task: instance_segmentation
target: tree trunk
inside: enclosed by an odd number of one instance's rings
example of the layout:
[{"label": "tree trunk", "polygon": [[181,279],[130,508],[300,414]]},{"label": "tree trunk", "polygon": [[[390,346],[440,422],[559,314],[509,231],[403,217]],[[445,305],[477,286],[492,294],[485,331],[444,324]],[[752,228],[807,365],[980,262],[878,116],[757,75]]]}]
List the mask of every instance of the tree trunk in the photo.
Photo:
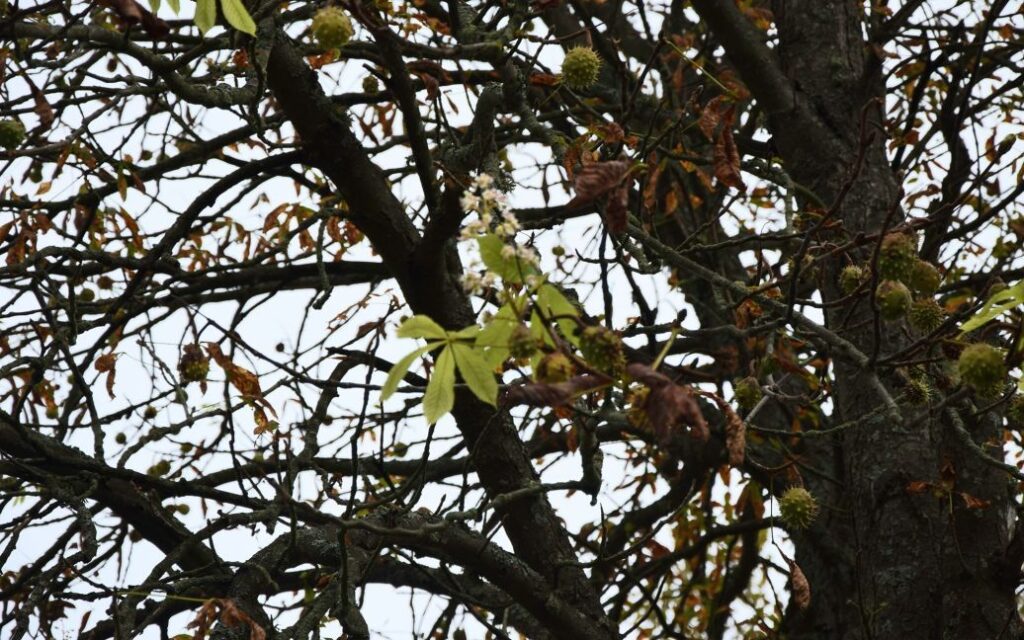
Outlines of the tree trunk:
[{"label": "tree trunk", "polygon": [[[879,640],[1017,638],[1022,634],[1014,593],[1020,566],[1020,541],[1015,538],[1013,485],[995,460],[1002,459],[1000,417],[979,415],[969,402],[954,402],[945,409],[917,409],[901,403],[898,413],[886,409],[887,397],[899,399],[898,373],[880,366],[859,367],[835,358],[835,424],[856,421],[829,442],[806,443],[800,460],[806,485],[823,506],[822,516],[809,532],[795,536],[796,560],[811,584],[811,604],[804,612],[791,605],[783,630],[787,639],[837,638]],[[906,222],[900,210],[901,189],[887,159],[883,123],[884,88],[866,38],[866,5],[850,0],[777,0],[772,4],[780,41],[774,53],[732,4],[697,0],[695,4],[766,111],[775,144],[792,179],[815,192],[842,228],[822,242],[876,237]],[[858,306],[832,305],[826,313],[827,326],[877,363],[909,343],[902,328],[878,323],[871,305],[862,298]],[[826,304],[844,297],[837,285],[838,272],[848,263],[869,264],[876,243],[867,241],[857,252],[835,258],[823,271],[822,294]]]}]

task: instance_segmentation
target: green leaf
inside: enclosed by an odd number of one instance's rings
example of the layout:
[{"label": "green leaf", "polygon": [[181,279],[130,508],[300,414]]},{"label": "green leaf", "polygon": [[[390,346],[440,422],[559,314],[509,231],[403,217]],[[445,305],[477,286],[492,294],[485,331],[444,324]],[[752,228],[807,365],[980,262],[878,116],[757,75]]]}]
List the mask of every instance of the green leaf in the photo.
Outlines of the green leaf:
[{"label": "green leaf", "polygon": [[423,401],[423,411],[428,424],[434,424],[441,417],[450,412],[454,404],[455,362],[451,346],[442,350],[435,364],[434,370],[427,386]]},{"label": "green leaf", "polygon": [[221,0],[221,5],[226,21],[233,27],[239,31],[255,36],[256,32],[256,25],[245,7],[240,0]]},{"label": "green leaf", "polygon": [[180,13],[180,0],[168,0],[167,4],[176,15]]},{"label": "green leaf", "polygon": [[478,348],[493,347],[503,347],[507,345],[512,332],[519,323],[519,319],[511,306],[505,304],[485,325],[478,335],[475,343]]},{"label": "green leaf", "polygon": [[961,326],[961,336],[987,323],[1007,311],[1024,303],[1024,280],[1013,286],[993,294],[978,312]]},{"label": "green leaf", "polygon": [[194,21],[202,34],[204,34],[215,25],[216,19],[216,0],[197,0]]},{"label": "green leaf", "polygon": [[497,367],[508,357],[509,351],[508,345],[510,336],[519,323],[519,319],[512,306],[505,304],[483,328],[477,336],[475,344],[477,350],[483,350],[484,357],[491,368]]},{"label": "green leaf", "polygon": [[402,323],[396,331],[396,336],[404,338],[421,338],[443,340],[447,340],[447,334],[443,328],[426,315],[414,315]]},{"label": "green leaf", "polygon": [[508,259],[502,256],[502,250],[506,245],[502,239],[493,234],[487,234],[477,239],[482,261],[489,270],[509,283],[522,283],[526,275],[534,275],[538,273],[537,269],[532,265],[522,262],[515,257]]},{"label": "green leaf", "polygon": [[572,318],[578,317],[578,310],[557,288],[550,284],[545,283],[539,287],[536,300],[537,304],[546,318],[559,317],[557,324],[564,337],[572,344],[578,346],[578,339],[576,335],[577,324]]},{"label": "green leaf", "polygon": [[440,345],[442,343],[434,342],[417,349],[408,354],[393,365],[381,390],[381,400],[385,401],[392,395],[414,361],[428,351]]},{"label": "green leaf", "polygon": [[457,331],[448,333],[449,337],[464,339],[475,339],[480,332],[480,327],[475,325],[471,325]]},{"label": "green leaf", "polygon": [[453,343],[452,347],[458,369],[469,388],[479,399],[492,405],[496,405],[498,390],[498,386],[492,369],[481,355],[470,346],[462,343]]},{"label": "green leaf", "polygon": [[154,14],[158,12],[160,5],[160,0],[149,0],[150,9]]}]

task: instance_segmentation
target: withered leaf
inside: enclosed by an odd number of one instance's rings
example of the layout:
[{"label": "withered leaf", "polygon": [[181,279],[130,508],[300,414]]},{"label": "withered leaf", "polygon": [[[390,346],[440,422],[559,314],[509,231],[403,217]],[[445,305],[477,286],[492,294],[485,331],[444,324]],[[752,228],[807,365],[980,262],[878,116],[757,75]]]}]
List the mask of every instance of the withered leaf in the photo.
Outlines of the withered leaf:
[{"label": "withered leaf", "polygon": [[746,426],[744,421],[726,401],[716,394],[709,392],[700,392],[706,397],[714,401],[726,419],[725,430],[728,459],[730,466],[737,467],[743,464],[745,457],[745,436]]},{"label": "withered leaf", "polygon": [[94,363],[94,368],[99,372],[106,372],[106,389],[111,399],[114,399],[113,389],[116,373],[116,355],[112,352],[103,355],[96,359]]},{"label": "withered leaf", "polygon": [[809,583],[801,568],[793,560],[788,560],[790,571],[790,580],[793,602],[799,609],[804,610],[809,606],[811,598],[811,592]]},{"label": "withered leaf", "polygon": [[710,436],[708,426],[697,402],[693,389],[687,386],[679,385],[663,374],[656,371],[646,364],[632,363],[627,366],[627,374],[651,389],[644,402],[643,409],[657,436],[663,441],[669,440],[675,428],[681,425],[689,427],[692,436],[704,441]]},{"label": "withered leaf", "polygon": [[616,234],[624,232],[627,228],[628,216],[628,188],[626,184],[622,184],[611,192],[609,196],[608,202],[605,208],[604,217],[605,224],[610,232]]},{"label": "withered leaf", "polygon": [[740,157],[733,136],[731,128],[727,126],[723,128],[714,146],[713,163],[714,175],[722,184],[738,189],[745,189],[740,173]]},{"label": "withered leaf", "polygon": [[533,383],[511,387],[504,393],[504,401],[511,405],[525,404],[531,406],[550,406],[555,407],[565,405],[577,396],[590,390],[596,389],[606,384],[605,380],[597,376],[589,374],[584,374],[572,378],[562,383]]},{"label": "withered leaf", "polygon": [[596,162],[585,165],[575,176],[574,187],[576,195],[567,206],[573,208],[590,203],[619,187],[627,176],[629,169],[629,163],[623,160],[611,160],[613,161]]}]

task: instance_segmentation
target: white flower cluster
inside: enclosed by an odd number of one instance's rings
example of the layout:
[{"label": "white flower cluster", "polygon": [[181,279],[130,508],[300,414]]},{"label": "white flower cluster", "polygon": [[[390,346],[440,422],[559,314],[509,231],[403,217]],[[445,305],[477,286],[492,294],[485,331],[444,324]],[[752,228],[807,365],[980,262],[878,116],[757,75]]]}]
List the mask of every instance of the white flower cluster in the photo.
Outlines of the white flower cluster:
[{"label": "white flower cluster", "polygon": [[507,196],[493,187],[494,178],[488,174],[479,174],[460,199],[462,210],[467,214],[476,213],[479,218],[468,223],[463,229],[461,235],[462,239],[469,239],[492,232],[502,238],[509,238],[519,230],[519,223],[511,210]]},{"label": "white flower cluster", "polygon": [[[461,207],[466,214],[476,214],[478,218],[467,223],[461,233],[461,240],[472,239],[492,233],[506,243],[501,252],[501,257],[508,262],[516,258],[524,266],[536,266],[539,259],[535,251],[528,247],[516,246],[514,236],[521,226],[511,210],[507,196],[493,187],[494,178],[487,174],[480,174],[473,181],[460,200]],[[480,273],[472,269],[478,265],[473,265],[462,277],[461,284],[469,294],[479,294],[494,286],[498,276],[489,272]]]},{"label": "white flower cluster", "polygon": [[489,272],[481,273],[474,270],[468,270],[461,276],[460,280],[463,290],[472,295],[480,295],[486,290],[492,288],[495,284],[497,279],[495,274]]}]

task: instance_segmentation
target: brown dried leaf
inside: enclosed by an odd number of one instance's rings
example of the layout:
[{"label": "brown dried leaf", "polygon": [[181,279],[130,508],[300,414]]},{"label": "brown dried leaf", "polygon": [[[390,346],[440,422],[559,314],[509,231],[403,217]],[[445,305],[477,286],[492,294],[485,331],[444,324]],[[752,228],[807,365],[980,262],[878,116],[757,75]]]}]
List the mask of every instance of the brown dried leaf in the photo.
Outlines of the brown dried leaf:
[{"label": "brown dried leaf", "polygon": [[597,125],[594,129],[597,136],[606,144],[617,144],[623,142],[625,138],[625,133],[621,126],[614,122]]},{"label": "brown dried leaf", "polygon": [[681,424],[690,428],[691,435],[703,441],[709,438],[709,430],[693,391],[690,387],[679,385],[663,374],[656,371],[647,365],[638,363],[632,363],[627,366],[627,372],[631,377],[647,386],[650,390],[643,404],[643,409],[657,436],[664,442],[671,438],[673,430]]},{"label": "brown dried leaf", "polygon": [[724,96],[720,95],[711,99],[704,107],[698,119],[698,126],[702,132],[709,141],[714,140],[715,131],[721,121],[721,116]]},{"label": "brown dried leaf", "polygon": [[734,467],[738,467],[743,464],[745,457],[745,435],[746,427],[745,423],[726,401],[716,394],[709,392],[700,392],[706,397],[714,401],[726,418],[725,432],[726,436],[726,446],[729,464]]},{"label": "brown dried leaf", "polygon": [[597,162],[585,165],[575,177],[574,188],[576,195],[567,206],[571,208],[590,203],[620,186],[628,174],[630,164],[622,159],[602,162]]},{"label": "brown dried leaf", "polygon": [[418,72],[414,75],[417,75],[423,83],[426,90],[427,96],[432,101],[436,99],[440,94],[439,88],[440,84],[437,78],[433,74],[422,72]]},{"label": "brown dried leaf", "polygon": [[216,618],[216,614],[218,602],[214,597],[205,601],[197,612],[195,618],[186,627],[190,629],[195,629],[193,636],[193,640],[204,640],[212,624]]},{"label": "brown dried leaf", "polygon": [[530,76],[529,81],[531,85],[538,86],[557,86],[561,80],[559,76],[551,74],[541,73],[535,73]]},{"label": "brown dried leaf", "polygon": [[611,192],[604,213],[604,221],[606,226],[611,233],[616,234],[624,232],[627,228],[628,216],[628,184],[622,184]]},{"label": "brown dried leaf", "polygon": [[787,560],[790,568],[790,580],[793,602],[799,609],[804,610],[809,606],[811,598],[811,592],[809,583],[805,575],[798,565],[793,560]]},{"label": "brown dried leaf", "polygon": [[990,505],[990,501],[974,496],[961,491],[960,495],[968,509],[982,509],[986,508]]},{"label": "brown dried leaf", "polygon": [[255,374],[248,370],[235,364],[224,354],[216,343],[208,342],[206,346],[211,356],[224,371],[230,384],[240,392],[244,400],[267,409],[276,416],[276,414],[263,395],[258,378]]},{"label": "brown dried leaf", "polygon": [[531,406],[550,406],[554,407],[565,405],[577,396],[588,391],[600,388],[607,383],[603,378],[589,374],[584,374],[572,378],[565,382],[548,384],[544,383],[536,383],[514,386],[507,390],[504,396],[504,401],[512,405],[523,404]]},{"label": "brown dried leaf", "polygon": [[906,488],[907,493],[912,494],[919,494],[929,490],[933,485],[927,481],[911,481]]},{"label": "brown dried leaf", "polygon": [[726,126],[722,130],[720,135],[714,146],[713,163],[714,175],[722,184],[738,189],[745,189],[740,173],[740,159],[730,126]]},{"label": "brown dried leaf", "polygon": [[106,372],[106,389],[111,399],[114,399],[113,389],[115,381],[116,371],[116,354],[112,352],[100,356],[94,363],[94,368],[99,372]]},{"label": "brown dried leaf", "polygon": [[[239,608],[234,600],[226,598],[212,598],[205,601],[193,621],[188,624],[188,628],[196,630],[193,636],[193,640],[203,640],[206,636],[215,619],[219,619],[222,624],[228,627],[249,626],[249,640],[266,640],[266,631],[248,614]],[[218,617],[217,613],[218,608],[220,612]]]},{"label": "brown dried leaf", "polygon": [[100,0],[102,4],[113,10],[124,25],[128,27],[141,23],[142,27],[151,37],[159,39],[167,36],[170,29],[168,24],[134,0]]},{"label": "brown dried leaf", "polygon": [[56,117],[52,107],[49,103],[44,92],[26,75],[23,78],[27,84],[33,99],[34,106],[33,111],[40,119],[41,130],[48,130]]}]

